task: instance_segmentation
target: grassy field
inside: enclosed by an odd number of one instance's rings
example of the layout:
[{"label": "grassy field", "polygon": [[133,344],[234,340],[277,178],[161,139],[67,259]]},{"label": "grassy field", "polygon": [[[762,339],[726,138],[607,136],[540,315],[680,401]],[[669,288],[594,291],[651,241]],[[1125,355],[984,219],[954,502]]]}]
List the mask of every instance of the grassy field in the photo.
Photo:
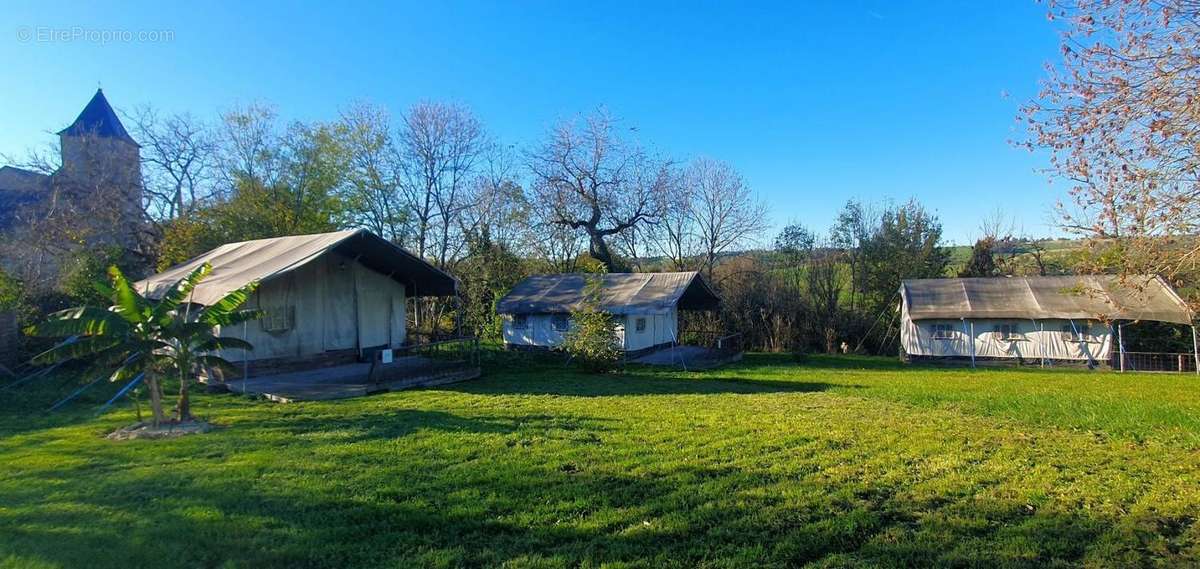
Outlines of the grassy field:
[{"label": "grassy field", "polygon": [[41,395],[0,395],[0,422],[0,567],[246,567],[581,566],[644,567],[1000,565],[1005,566],[1137,566],[1200,565],[1200,380],[1196,376],[905,368],[883,359],[819,358],[797,365],[784,356],[750,355],[742,365],[701,373],[640,370],[614,377],[581,376],[556,364],[503,364],[469,383],[344,401],[282,405],[227,395],[201,395],[197,411],[223,426],[217,432],[167,441],[109,442],[101,435],[133,420],[129,409],[94,417],[94,404],[64,415],[40,416]]}]

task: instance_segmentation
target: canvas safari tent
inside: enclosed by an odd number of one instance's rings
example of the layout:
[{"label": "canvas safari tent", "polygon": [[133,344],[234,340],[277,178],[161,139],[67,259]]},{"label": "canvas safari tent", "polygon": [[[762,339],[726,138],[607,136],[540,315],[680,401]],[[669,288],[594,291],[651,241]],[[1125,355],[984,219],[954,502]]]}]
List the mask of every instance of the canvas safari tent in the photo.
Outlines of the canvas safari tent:
[{"label": "canvas safari tent", "polygon": [[[675,272],[670,273],[612,273],[601,275],[600,309],[615,316],[620,347],[625,352],[641,352],[678,342],[679,329],[678,318],[680,310],[717,310],[721,300],[698,272]],[[518,283],[497,305],[497,312],[503,316],[503,336],[506,346],[553,348],[562,342],[570,328],[570,313],[583,305],[588,275],[580,274],[534,275]]]},{"label": "canvas safari tent", "polygon": [[160,298],[173,284],[207,261],[213,272],[193,291],[192,302],[203,306],[255,280],[261,285],[244,306],[263,310],[264,318],[219,331],[222,336],[246,339],[256,348],[251,352],[230,354],[232,360],[256,362],[323,359],[351,361],[361,357],[366,350],[403,346],[407,340],[406,321],[406,300],[420,296],[448,296],[457,294],[457,280],[430,264],[364,229],[328,233],[292,236],[226,244],[135,284],[147,297]]},{"label": "canvas safari tent", "polygon": [[1035,361],[1073,361],[1092,365],[1109,362],[1113,350],[1122,350],[1119,335],[1114,335],[1114,327],[1128,321],[1155,321],[1186,325],[1192,325],[1192,316],[1186,304],[1165,281],[1158,277],[1130,276],[1123,281],[1115,275],[967,278],[904,280],[900,289],[900,308],[902,357],[909,359],[942,359]]}]

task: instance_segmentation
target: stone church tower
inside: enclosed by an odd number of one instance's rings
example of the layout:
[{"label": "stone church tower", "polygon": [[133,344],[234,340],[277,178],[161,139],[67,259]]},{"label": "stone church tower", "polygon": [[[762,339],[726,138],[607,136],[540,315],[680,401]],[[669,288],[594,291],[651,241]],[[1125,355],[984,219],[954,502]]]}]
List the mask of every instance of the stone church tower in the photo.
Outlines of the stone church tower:
[{"label": "stone church tower", "polygon": [[139,145],[128,133],[101,90],[97,91],[72,124],[59,132],[60,164],[52,173],[8,166],[0,167],[0,269],[19,277],[29,286],[45,289],[57,281],[63,260],[81,248],[117,247],[127,253],[140,254],[147,226],[142,209],[143,187]]},{"label": "stone church tower", "polygon": [[74,200],[79,200],[77,206],[97,213],[89,242],[98,243],[119,245],[131,248],[136,246],[137,236],[142,227],[142,178],[140,156],[140,147],[128,133],[100,89],[96,93],[72,124],[58,133],[60,139],[61,167],[51,177],[51,182],[58,191]]}]

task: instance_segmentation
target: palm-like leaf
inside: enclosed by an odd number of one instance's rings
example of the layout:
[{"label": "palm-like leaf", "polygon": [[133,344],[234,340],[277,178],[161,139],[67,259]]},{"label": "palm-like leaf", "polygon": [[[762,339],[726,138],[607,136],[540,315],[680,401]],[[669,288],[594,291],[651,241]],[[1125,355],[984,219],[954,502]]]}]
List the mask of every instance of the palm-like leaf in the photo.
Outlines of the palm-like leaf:
[{"label": "palm-like leaf", "polygon": [[[232,292],[202,311],[194,320],[177,309],[187,300],[195,288],[212,270],[206,263],[171,287],[157,303],[145,299],[116,267],[108,268],[112,286],[98,285],[96,289],[108,295],[112,302],[112,308],[82,307],[54,313],[46,321],[25,329],[28,334],[49,337],[70,337],[70,339],[37,356],[34,363],[52,363],[84,358],[92,368],[110,369],[109,381],[127,383],[141,376],[161,394],[161,378],[165,376],[180,377],[183,381],[180,390],[180,419],[186,418],[186,386],[199,365],[226,370],[236,369],[231,363],[213,353],[220,350],[253,348],[251,344],[239,338],[220,338],[215,331],[216,326],[237,324],[261,316],[257,310],[239,310],[256,288],[258,283],[252,283]],[[162,417],[161,401],[154,406],[156,422]]]},{"label": "palm-like leaf", "polygon": [[264,311],[256,309],[250,309],[246,310],[240,310],[229,314],[226,318],[222,326],[234,326],[244,322],[256,320],[262,317],[265,313]]},{"label": "palm-like leaf", "polygon": [[203,341],[195,346],[195,350],[199,352],[212,352],[220,350],[228,350],[232,349],[243,350],[253,350],[253,345],[246,341],[238,338],[228,337],[213,337]]},{"label": "palm-like leaf", "polygon": [[150,314],[150,310],[145,299],[134,289],[132,285],[117,266],[111,266],[108,271],[112,282],[114,310],[126,320],[134,324],[144,323]]},{"label": "palm-like leaf", "polygon": [[32,359],[33,363],[41,365],[67,361],[97,354],[118,346],[124,342],[124,338],[117,336],[90,336],[61,343],[54,347],[39,354]]},{"label": "palm-like leaf", "polygon": [[112,299],[115,295],[115,291],[107,282],[101,281],[97,281],[92,284],[93,289],[97,291],[102,296],[105,298]]},{"label": "palm-like leaf", "polygon": [[[232,291],[221,299],[205,308],[197,319],[200,321],[216,325],[229,325],[235,322],[234,315],[258,287],[258,282],[254,281],[236,290]],[[245,320],[238,320],[239,323]]]},{"label": "palm-like leaf", "polygon": [[91,336],[104,335],[119,335],[128,333],[130,327],[128,322],[115,313],[104,309],[92,307],[81,307],[61,311],[50,314],[44,322],[25,328],[25,334],[42,337]]},{"label": "palm-like leaf", "polygon": [[178,308],[188,297],[197,285],[211,273],[212,267],[210,263],[203,263],[183,279],[177,282],[163,295],[154,308],[151,319],[162,324],[167,324],[170,320],[170,313]]},{"label": "palm-like leaf", "polygon": [[198,362],[203,366],[210,368],[218,369],[224,372],[232,374],[238,374],[241,370],[235,364],[219,356],[209,354],[198,357]]}]

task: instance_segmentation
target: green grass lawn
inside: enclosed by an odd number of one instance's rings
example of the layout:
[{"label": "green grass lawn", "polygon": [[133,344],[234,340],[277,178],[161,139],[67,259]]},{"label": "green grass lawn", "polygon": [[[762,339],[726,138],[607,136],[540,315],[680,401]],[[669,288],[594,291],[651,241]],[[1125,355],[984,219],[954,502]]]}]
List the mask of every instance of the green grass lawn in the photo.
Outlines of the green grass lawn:
[{"label": "green grass lawn", "polygon": [[1018,566],[1200,565],[1200,379],[1189,375],[1148,375],[1049,371],[906,368],[884,359],[816,358],[799,366],[783,356],[751,355],[741,364],[700,374],[637,369],[623,376],[585,376],[556,364],[508,362],[469,383],[343,401],[281,405],[229,395],[200,395],[196,408],[223,427],[212,433],[166,441],[110,442],[101,435],[134,420],[128,408],[95,417],[93,403],[63,415],[41,416],[44,395],[5,393],[0,410],[0,567],[246,567],[583,566],[640,567],[1001,565]]}]

